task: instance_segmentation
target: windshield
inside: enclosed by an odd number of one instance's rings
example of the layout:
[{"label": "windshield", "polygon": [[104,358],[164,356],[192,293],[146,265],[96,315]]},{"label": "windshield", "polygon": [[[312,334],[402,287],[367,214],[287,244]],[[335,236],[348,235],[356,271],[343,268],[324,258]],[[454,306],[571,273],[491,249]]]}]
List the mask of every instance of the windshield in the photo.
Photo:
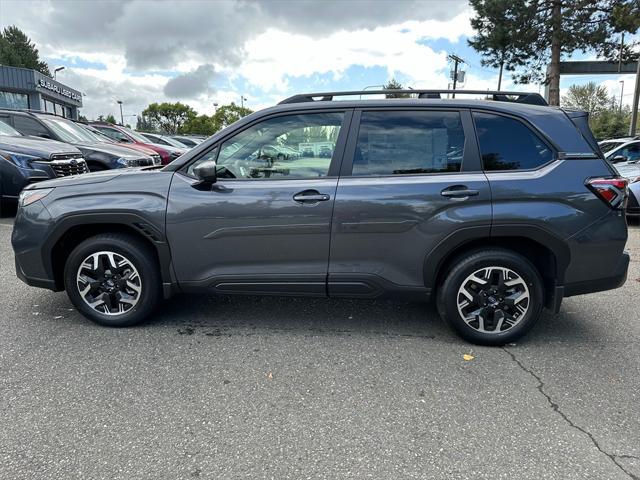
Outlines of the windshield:
[{"label": "windshield", "polygon": [[3,121],[0,120],[0,135],[9,136],[21,136],[22,134],[20,133],[12,127]]},{"label": "windshield", "polygon": [[166,141],[169,145],[180,149],[189,148],[189,147],[179,141],[172,138],[163,136],[162,140]]},{"label": "windshield", "polygon": [[115,143],[113,139],[93,127],[89,125],[82,125],[83,128],[87,130],[91,133],[95,135],[101,141],[107,143]]},{"label": "windshield", "polygon": [[42,115],[40,118],[47,126],[53,130],[58,137],[65,142],[70,143],[79,143],[88,142],[90,143],[101,142],[102,140],[92,133],[71,121],[60,117],[51,117]]},{"label": "windshield", "polygon": [[149,139],[146,138],[140,134],[130,129],[126,128],[120,127],[123,130],[132,138],[137,142],[140,143],[150,143]]},{"label": "windshield", "polygon": [[607,142],[600,144],[600,150],[604,153],[606,153],[612,150],[620,145],[625,142]]}]

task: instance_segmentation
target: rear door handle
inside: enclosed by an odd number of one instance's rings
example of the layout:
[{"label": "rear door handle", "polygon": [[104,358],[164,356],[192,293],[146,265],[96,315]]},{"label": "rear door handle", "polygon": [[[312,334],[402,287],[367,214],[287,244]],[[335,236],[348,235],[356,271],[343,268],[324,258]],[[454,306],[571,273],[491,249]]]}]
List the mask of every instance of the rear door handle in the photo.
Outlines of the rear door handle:
[{"label": "rear door handle", "polygon": [[461,198],[465,197],[476,196],[480,194],[478,190],[469,189],[465,186],[452,186],[454,187],[449,187],[441,191],[441,195],[445,197],[452,198]]},{"label": "rear door handle", "polygon": [[326,194],[322,194],[315,190],[305,190],[294,195],[293,200],[300,203],[312,203],[330,200],[330,196]]}]

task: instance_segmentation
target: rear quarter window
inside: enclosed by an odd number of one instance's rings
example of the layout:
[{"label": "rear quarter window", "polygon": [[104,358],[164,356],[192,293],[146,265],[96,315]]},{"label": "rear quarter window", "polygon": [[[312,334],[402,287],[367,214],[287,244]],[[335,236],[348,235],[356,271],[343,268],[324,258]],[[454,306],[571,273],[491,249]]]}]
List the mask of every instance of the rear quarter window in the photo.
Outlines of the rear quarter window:
[{"label": "rear quarter window", "polygon": [[473,112],[473,115],[477,133],[484,170],[491,171],[528,170],[536,169],[554,160],[555,156],[550,147],[535,133],[523,123],[513,118],[493,114]]}]

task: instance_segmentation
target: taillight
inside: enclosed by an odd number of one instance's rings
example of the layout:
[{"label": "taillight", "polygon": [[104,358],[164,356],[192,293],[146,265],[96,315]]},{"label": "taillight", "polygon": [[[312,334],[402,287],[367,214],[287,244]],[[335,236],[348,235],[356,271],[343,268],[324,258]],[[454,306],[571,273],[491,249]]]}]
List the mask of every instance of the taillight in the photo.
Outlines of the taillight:
[{"label": "taillight", "polygon": [[628,180],[625,178],[596,178],[594,179],[589,179],[586,184],[588,188],[613,209],[624,208],[627,197]]}]

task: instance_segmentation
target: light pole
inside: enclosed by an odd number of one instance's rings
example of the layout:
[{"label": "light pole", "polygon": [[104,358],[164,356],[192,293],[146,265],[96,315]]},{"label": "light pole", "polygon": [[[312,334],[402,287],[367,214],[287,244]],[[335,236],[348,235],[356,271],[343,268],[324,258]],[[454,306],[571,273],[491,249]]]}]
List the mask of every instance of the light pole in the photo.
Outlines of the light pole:
[{"label": "light pole", "polygon": [[242,95],[241,98],[241,108],[244,108],[244,101],[247,101],[247,98]]},{"label": "light pole", "polygon": [[622,111],[623,94],[624,90],[624,80],[619,81],[619,82],[621,85],[621,91],[620,96],[619,109],[621,113]]},{"label": "light pole", "polygon": [[121,100],[117,100],[118,105],[119,103],[121,118],[121,125],[124,126],[123,113],[122,106],[123,102]]},{"label": "light pole", "polygon": [[65,70],[66,67],[65,66],[61,66],[54,69],[54,79],[57,79],[57,72],[64,70]]},{"label": "light pole", "polygon": [[213,103],[214,109],[214,116],[217,112],[217,108],[219,104],[216,102]]}]

